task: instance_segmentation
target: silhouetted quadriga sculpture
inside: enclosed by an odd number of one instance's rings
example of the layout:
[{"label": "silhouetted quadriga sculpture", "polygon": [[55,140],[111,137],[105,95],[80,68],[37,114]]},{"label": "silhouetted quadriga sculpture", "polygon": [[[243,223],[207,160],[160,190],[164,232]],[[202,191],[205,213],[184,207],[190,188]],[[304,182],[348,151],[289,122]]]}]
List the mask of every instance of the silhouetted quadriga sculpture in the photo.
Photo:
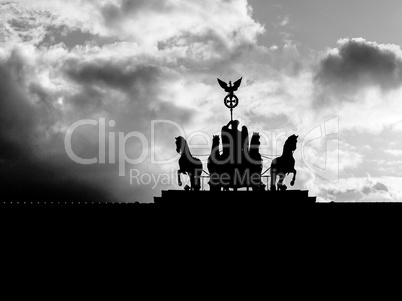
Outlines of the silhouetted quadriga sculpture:
[{"label": "silhouetted quadriga sculpture", "polygon": [[[176,137],[176,150],[180,154],[178,176],[178,184],[182,187],[181,174],[187,174],[190,179],[190,187],[186,185],[185,190],[191,190],[191,197],[183,195],[184,191],[166,191],[162,193],[162,198],[155,198],[155,202],[160,202],[164,198],[174,198],[176,202],[184,201],[195,202],[201,198],[206,202],[213,200],[217,201],[228,198],[232,201],[251,201],[245,193],[250,193],[251,199],[269,198],[273,200],[282,200],[297,199],[315,203],[315,198],[308,197],[308,191],[292,190],[288,191],[284,181],[287,174],[293,173],[293,177],[290,183],[292,187],[295,183],[296,177],[295,162],[293,154],[297,147],[298,136],[292,135],[285,142],[282,155],[271,162],[270,173],[270,185],[268,190],[262,180],[263,172],[263,159],[260,153],[260,134],[254,131],[250,141],[248,129],[245,125],[239,130],[240,121],[233,119],[233,110],[238,104],[238,98],[234,93],[239,88],[242,79],[228,84],[218,79],[219,84],[228,94],[224,100],[225,105],[231,110],[231,121],[221,129],[221,137],[217,135],[213,136],[211,151],[207,163],[207,167],[209,174],[209,185],[210,191],[200,191],[202,178],[203,167],[200,160],[192,156],[186,140],[182,137]],[[238,191],[239,188],[247,188],[247,191]],[[248,192],[251,187],[253,192]],[[228,192],[231,188],[234,192]]]}]

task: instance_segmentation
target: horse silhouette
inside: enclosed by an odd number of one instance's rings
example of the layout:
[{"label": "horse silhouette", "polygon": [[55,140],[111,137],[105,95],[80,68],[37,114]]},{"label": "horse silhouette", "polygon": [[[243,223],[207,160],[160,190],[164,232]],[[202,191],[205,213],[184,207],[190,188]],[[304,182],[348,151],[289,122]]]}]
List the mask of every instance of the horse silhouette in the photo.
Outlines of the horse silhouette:
[{"label": "horse silhouette", "polygon": [[201,176],[203,169],[202,163],[199,159],[192,156],[186,140],[180,136],[176,138],[176,151],[181,155],[179,161],[178,160],[179,165],[178,176],[178,182],[179,186],[182,186],[182,182],[181,179],[180,174],[187,174],[190,179],[191,190],[198,191],[200,190],[201,182],[200,176]]},{"label": "horse silhouette", "polygon": [[213,137],[211,151],[211,155],[208,157],[207,166],[210,176],[209,186],[211,191],[221,191],[221,187],[222,187],[221,183],[222,161],[222,157],[219,150],[220,141],[220,137],[216,135]]},{"label": "horse silhouette", "polygon": [[249,159],[249,164],[250,182],[251,186],[254,191],[265,190],[266,185],[262,183],[261,179],[261,175],[263,166],[263,160],[259,151],[260,141],[260,137],[259,133],[254,132],[250,142]]},{"label": "horse silhouette", "polygon": [[[292,134],[286,141],[284,145],[283,150],[282,156],[276,158],[272,161],[271,166],[270,172],[271,176],[271,188],[270,186],[271,191],[279,190],[283,191],[287,189],[287,186],[283,184],[283,182],[287,174],[293,173],[293,178],[290,184],[292,186],[294,185],[296,178],[296,171],[294,167],[295,163],[293,156],[293,154],[297,147],[297,140],[298,136]],[[276,188],[276,177],[280,177]]]}]

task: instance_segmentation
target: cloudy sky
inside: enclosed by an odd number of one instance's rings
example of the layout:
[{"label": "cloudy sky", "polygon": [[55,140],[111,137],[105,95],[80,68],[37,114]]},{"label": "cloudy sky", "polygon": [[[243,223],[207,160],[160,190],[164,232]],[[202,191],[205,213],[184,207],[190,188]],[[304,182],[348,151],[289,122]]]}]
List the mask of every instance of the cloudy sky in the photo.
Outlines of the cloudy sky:
[{"label": "cloudy sky", "polygon": [[[205,0],[201,1],[181,0],[0,0],[0,173],[3,199],[47,199],[68,198],[84,200],[132,202],[149,202],[164,189],[178,189],[173,171],[178,169],[174,138],[183,133],[189,141],[194,155],[205,161],[210,147],[210,139],[231,117],[223,102],[224,92],[217,83],[216,78],[228,81],[244,77],[239,93],[240,103],[234,114],[249,130],[263,135],[261,152],[268,156],[281,154],[284,139],[293,134],[299,135],[299,145],[295,154],[298,177],[295,188],[307,189],[321,201],[402,201],[401,181],[402,171],[402,37],[400,33],[402,4],[401,0]],[[97,160],[96,164],[81,164],[73,160],[66,150],[66,136],[71,135],[71,149],[78,158]],[[72,132],[70,126],[82,120],[95,120],[97,125],[82,125]],[[118,158],[123,149],[128,158],[142,160],[134,164],[125,163],[125,157]],[[105,143],[100,142],[99,129],[106,122]],[[264,167],[268,168],[270,160],[265,158]]]}]

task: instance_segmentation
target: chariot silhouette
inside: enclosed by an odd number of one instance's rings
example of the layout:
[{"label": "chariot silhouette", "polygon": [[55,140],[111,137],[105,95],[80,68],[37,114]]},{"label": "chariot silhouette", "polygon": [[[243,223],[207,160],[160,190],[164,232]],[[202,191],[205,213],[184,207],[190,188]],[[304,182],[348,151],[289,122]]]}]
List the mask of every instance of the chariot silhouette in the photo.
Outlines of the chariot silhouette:
[{"label": "chariot silhouette", "polygon": [[[190,186],[186,185],[185,190],[200,191],[203,178],[207,177],[210,191],[226,191],[230,189],[236,190],[240,188],[252,189],[254,191],[263,191],[267,189],[274,191],[278,190],[284,191],[288,188],[284,183],[285,178],[289,173],[293,173],[293,177],[290,183],[292,187],[295,183],[296,177],[295,162],[293,154],[297,147],[297,142],[298,136],[295,135],[289,136],[284,145],[282,155],[273,159],[269,168],[263,173],[263,156],[259,153],[260,140],[260,136],[258,132],[254,132],[250,140],[248,129],[245,125],[239,130],[239,120],[233,120],[233,109],[239,105],[239,98],[234,94],[240,87],[243,78],[241,78],[233,83],[230,80],[228,84],[218,78],[219,85],[228,93],[224,99],[225,106],[230,109],[231,118],[227,125],[223,126],[221,130],[221,136],[213,136],[211,151],[207,161],[207,165],[208,173],[204,170],[201,160],[192,156],[191,152],[186,140],[181,136],[176,138],[176,151],[180,154],[178,176],[178,184],[182,187],[181,174],[188,175],[190,182]],[[265,185],[262,179],[263,177],[270,178],[270,185]],[[264,175],[269,171],[269,176]],[[202,176],[203,172],[208,176]]]}]

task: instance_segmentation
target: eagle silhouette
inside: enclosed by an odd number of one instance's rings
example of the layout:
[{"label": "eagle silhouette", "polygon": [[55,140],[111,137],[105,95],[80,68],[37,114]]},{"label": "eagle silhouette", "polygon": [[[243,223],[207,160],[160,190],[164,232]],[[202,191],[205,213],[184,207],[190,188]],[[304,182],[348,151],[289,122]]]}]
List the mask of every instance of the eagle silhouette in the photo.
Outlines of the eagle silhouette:
[{"label": "eagle silhouette", "polygon": [[225,91],[229,93],[233,93],[233,92],[237,91],[241,84],[242,78],[233,83],[233,87],[231,81],[229,81],[229,85],[225,82],[221,80],[219,78],[217,79],[219,84]]}]

